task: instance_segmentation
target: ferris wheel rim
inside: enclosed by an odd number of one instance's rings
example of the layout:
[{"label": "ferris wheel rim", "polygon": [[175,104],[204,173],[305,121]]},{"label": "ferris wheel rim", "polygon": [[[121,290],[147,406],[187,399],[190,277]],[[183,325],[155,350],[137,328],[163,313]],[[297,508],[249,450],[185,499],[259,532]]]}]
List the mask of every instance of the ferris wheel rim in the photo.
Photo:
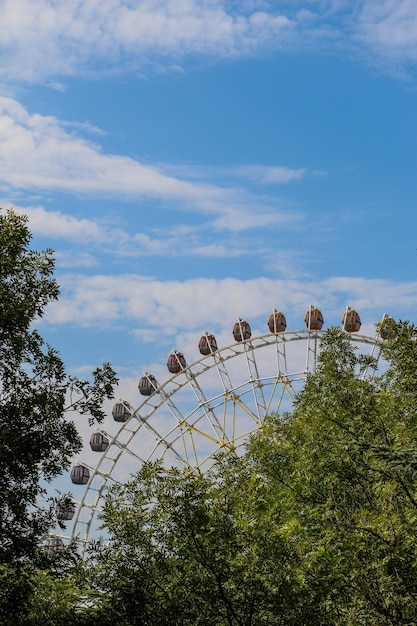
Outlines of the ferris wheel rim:
[{"label": "ferris wheel rim", "polygon": [[[290,345],[295,342],[310,340],[317,342],[322,338],[327,330],[316,330],[302,329],[294,331],[284,331],[277,333],[270,332],[255,336],[245,340],[229,344],[197,359],[158,385],[154,392],[143,400],[132,412],[131,417],[121,425],[117,432],[112,436],[103,429],[95,429],[109,438],[109,447],[116,446],[118,451],[109,470],[101,471],[101,464],[110,458],[107,454],[107,450],[101,453],[94,467],[90,464],[84,464],[91,470],[91,474],[81,499],[79,499],[70,539],[77,538],[76,530],[80,524],[84,524],[86,537],[82,540],[84,547],[88,541],[92,520],[99,510],[99,503],[108,484],[120,482],[112,479],[112,474],[116,465],[125,453],[131,454],[129,444],[143,427],[154,430],[158,443],[164,445],[164,436],[160,436],[149,422],[151,418],[166,402],[167,398],[171,398],[182,389],[190,384],[190,377],[196,380],[205,373],[216,366],[216,358],[224,363],[228,363],[230,359],[243,356],[248,348],[254,352],[262,348],[275,344]],[[377,347],[383,344],[381,337],[377,335],[373,337],[357,333],[347,333],[355,344],[360,343]],[[87,522],[80,522],[81,511],[90,511],[90,516]],[[97,493],[92,505],[86,504],[88,494],[92,491]],[[308,366],[305,370],[291,373],[291,377],[297,374],[304,378],[308,372]],[[101,477],[102,483],[98,489],[93,487],[93,482],[97,477]],[[121,443],[121,434],[127,431],[131,433],[125,442]],[[150,459],[135,455],[139,463],[145,463]],[[177,457],[176,461],[190,467],[186,460]],[[166,442],[166,452],[172,452],[172,445]],[[251,381],[251,385],[262,383],[261,378],[256,381]],[[137,422],[134,429],[129,431],[130,424]],[[156,397],[160,397],[157,403],[151,403]],[[142,415],[144,406],[150,409]],[[179,426],[178,422],[172,427],[173,431]],[[236,388],[232,386],[231,392]],[[168,388],[170,393],[165,393]]]}]

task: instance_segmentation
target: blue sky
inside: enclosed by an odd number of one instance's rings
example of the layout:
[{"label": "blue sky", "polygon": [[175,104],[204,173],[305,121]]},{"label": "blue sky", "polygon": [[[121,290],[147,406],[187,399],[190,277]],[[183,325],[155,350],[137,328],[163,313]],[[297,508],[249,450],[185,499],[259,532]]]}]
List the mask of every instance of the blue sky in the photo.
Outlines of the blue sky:
[{"label": "blue sky", "polygon": [[36,248],[52,247],[56,254],[56,275],[61,287],[61,300],[49,308],[40,328],[73,372],[83,373],[109,359],[121,377],[121,393],[137,394],[136,383],[142,372],[163,368],[171,348],[182,349],[190,361],[199,357],[196,346],[203,329],[215,333],[221,346],[231,342],[231,329],[238,315],[249,320],[254,332],[265,333],[267,316],[275,306],[286,314],[289,329],[301,329],[305,310],[312,302],[323,311],[326,326],[338,323],[347,304],[358,309],[367,334],[385,312],[397,318],[414,320],[417,303],[416,167],[417,143],[417,4],[412,0],[235,1],[213,0],[0,0],[0,204],[28,214]]}]

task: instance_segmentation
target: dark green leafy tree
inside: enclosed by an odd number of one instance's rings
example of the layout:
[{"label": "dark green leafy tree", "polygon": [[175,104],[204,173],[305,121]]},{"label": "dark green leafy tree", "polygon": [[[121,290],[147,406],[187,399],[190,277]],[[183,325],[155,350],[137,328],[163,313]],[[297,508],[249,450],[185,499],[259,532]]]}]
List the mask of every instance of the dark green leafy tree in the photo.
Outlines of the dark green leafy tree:
[{"label": "dark green leafy tree", "polygon": [[[54,519],[54,506],[42,501],[42,482],[51,480],[68,468],[71,457],[82,447],[75,423],[68,418],[67,410],[73,410],[91,420],[101,421],[104,416],[102,405],[104,399],[113,397],[113,387],[118,382],[109,363],[93,372],[93,382],[79,380],[68,375],[59,354],[42,337],[35,326],[48,304],[58,298],[59,288],[53,276],[54,266],[52,251],[38,252],[30,249],[31,236],[27,224],[27,218],[12,211],[0,212],[0,488],[0,560],[3,575],[7,576],[7,571],[22,582],[29,579],[21,573],[37,559],[39,540],[48,530]],[[19,595],[23,590],[16,587],[8,597],[14,607],[13,593]],[[2,597],[3,613],[6,600]]]}]

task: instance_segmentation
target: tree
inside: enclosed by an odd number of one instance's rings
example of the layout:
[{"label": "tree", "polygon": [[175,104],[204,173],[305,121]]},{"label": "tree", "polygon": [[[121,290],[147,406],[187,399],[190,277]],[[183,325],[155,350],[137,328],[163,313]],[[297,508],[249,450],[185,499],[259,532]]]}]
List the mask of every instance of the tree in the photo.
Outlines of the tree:
[{"label": "tree", "polygon": [[100,547],[94,555],[95,564],[87,571],[97,592],[96,619],[104,624],[163,624],[175,626],[208,625],[249,626],[253,624],[312,624],[310,607],[306,607],[300,595],[302,586],[297,578],[297,555],[280,534],[281,502],[268,502],[268,485],[248,466],[247,459],[229,455],[219,460],[215,469],[203,475],[182,472],[176,469],[164,470],[159,463],[144,465],[135,479],[125,486],[116,486],[106,504],[103,519],[110,534],[110,542]]},{"label": "tree", "polygon": [[335,328],[329,330],[323,340],[318,369],[308,380],[291,413],[280,420],[270,420],[269,426],[253,443],[251,454],[257,458],[258,467],[269,475],[286,501],[288,523],[292,529],[290,538],[302,558],[302,575],[308,592],[317,594],[331,624],[415,624],[417,612],[417,545],[415,540],[417,513],[416,491],[417,467],[416,458],[417,328],[409,323],[398,323],[383,349],[388,365],[387,372],[371,380],[362,380],[358,374],[364,364],[345,333]]},{"label": "tree", "polygon": [[59,288],[53,276],[54,264],[51,249],[41,253],[30,249],[31,236],[27,224],[27,218],[11,211],[0,213],[0,494],[0,563],[4,568],[22,572],[30,563],[35,563],[40,538],[47,532],[54,518],[54,506],[41,503],[40,498],[44,492],[40,481],[49,481],[67,469],[71,458],[82,447],[75,423],[68,418],[67,410],[72,410],[98,421],[103,419],[102,401],[113,396],[113,387],[118,381],[108,362],[93,372],[93,382],[79,380],[67,374],[59,354],[42,337],[34,325],[44,313],[48,304],[58,298]]},{"label": "tree", "polygon": [[346,332],[331,327],[324,335],[317,371],[310,375],[290,414],[271,416],[240,458],[233,455],[220,457],[214,469],[203,476],[147,464],[127,486],[116,486],[106,503],[103,519],[110,538],[107,545],[99,547],[85,570],[96,598],[93,614],[105,624],[110,623],[187,626],[193,624],[254,626],[264,624],[307,625],[382,626],[417,623],[417,496],[416,491],[417,477],[417,329],[412,324],[397,323],[383,348],[388,370],[366,381],[360,374],[372,364],[357,352]]}]

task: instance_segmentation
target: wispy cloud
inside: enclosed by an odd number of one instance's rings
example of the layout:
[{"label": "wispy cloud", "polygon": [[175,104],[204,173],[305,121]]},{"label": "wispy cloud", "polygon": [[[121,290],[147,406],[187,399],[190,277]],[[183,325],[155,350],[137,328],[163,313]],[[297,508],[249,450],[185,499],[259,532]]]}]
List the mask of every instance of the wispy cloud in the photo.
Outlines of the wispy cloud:
[{"label": "wispy cloud", "polygon": [[381,0],[377,3],[369,1],[363,3],[362,9],[358,14],[356,30],[368,44],[386,54],[401,54],[411,59],[417,59],[417,4],[412,0]]},{"label": "wispy cloud", "polygon": [[[57,211],[47,211],[42,206],[21,208],[15,205],[14,210],[20,213],[28,216],[30,227],[32,233],[52,238],[60,238],[65,240],[84,244],[97,243],[106,243],[109,239],[110,233],[96,222],[92,220],[77,217]],[[3,201],[3,206],[7,206],[7,202]]]},{"label": "wispy cloud", "polygon": [[283,184],[302,179],[306,173],[306,169],[304,168],[295,169],[283,166],[273,166],[252,165],[248,166],[242,166],[233,170],[240,176],[245,176],[249,179],[261,182],[267,184]]},{"label": "wispy cloud", "polygon": [[98,260],[91,254],[83,252],[76,254],[74,250],[66,252],[60,251],[54,251],[54,257],[58,264],[60,268],[90,268],[98,266]]},{"label": "wispy cloud", "polygon": [[[109,220],[95,221],[91,219],[82,218],[59,211],[50,211],[41,206],[32,207],[13,206],[14,210],[28,217],[30,230],[35,235],[51,239],[61,239],[76,247],[77,253],[67,253],[61,249],[56,255],[58,267],[91,267],[100,264],[94,253],[110,254],[114,257],[175,257],[230,258],[253,254],[253,250],[245,240],[238,237],[234,239],[226,235],[220,237],[218,233],[214,236],[212,230],[207,225],[197,226],[179,225],[165,229],[161,228],[149,234],[145,232],[130,232],[114,225]],[[268,254],[268,249],[261,240],[257,242],[263,254]],[[0,206],[7,207],[11,204],[3,199]],[[88,245],[88,251],[81,250]],[[257,240],[251,237],[252,244]],[[244,230],[242,224],[240,230]]]},{"label": "wispy cloud", "polygon": [[141,333],[161,329],[163,335],[208,327],[222,329],[234,322],[239,315],[258,321],[276,307],[284,311],[292,328],[302,327],[302,317],[309,304],[314,303],[321,308],[327,318],[326,323],[340,323],[339,319],[346,305],[354,306],[360,312],[363,322],[376,323],[385,312],[403,317],[417,307],[417,283],[395,283],[389,280],[371,279],[356,277],[336,277],[315,281],[288,279],[272,279],[264,277],[242,280],[233,278],[215,279],[201,278],[182,281],[169,281],[157,280],[137,275],[130,274],[119,276],[98,275],[94,276],[72,275],[61,276],[62,296],[60,300],[49,307],[47,318],[53,324],[99,325],[115,321],[128,323],[130,327]]},{"label": "wispy cloud", "polygon": [[31,115],[16,101],[9,98],[0,98],[0,155],[1,179],[3,183],[14,187],[38,189],[48,189],[99,194],[104,193],[118,195],[138,195],[196,201],[198,197],[205,195],[215,201],[219,196],[219,190],[206,186],[198,186],[163,174],[153,167],[142,164],[128,157],[102,153],[99,146],[70,132],[55,118],[37,114]]},{"label": "wispy cloud", "polygon": [[[201,179],[205,180],[216,179],[237,179],[240,181],[254,181],[261,184],[284,184],[303,179],[309,173],[307,168],[293,168],[281,165],[272,165],[250,164],[235,166],[214,166],[212,165],[203,167],[192,164],[188,166],[168,164],[157,164],[166,174],[177,176],[185,176],[189,179]],[[317,171],[312,171],[311,176],[317,176]],[[318,173],[323,176],[323,171]]]},{"label": "wispy cloud", "polygon": [[378,2],[367,0],[357,12],[357,18],[352,28],[351,37],[352,46],[361,52],[366,61],[380,70],[389,73],[395,77],[408,80],[414,76],[417,62],[417,4],[412,0],[382,0]]},{"label": "wispy cloud", "polygon": [[212,58],[237,57],[271,49],[287,51],[306,50],[319,47],[353,52],[371,50],[375,58],[415,63],[417,59],[417,8],[414,0],[363,0],[356,4],[348,0],[317,0],[276,3],[260,0],[238,3],[225,0],[138,0],[134,3],[124,0],[90,0],[86,2],[62,2],[58,0],[0,0],[2,19],[0,25],[0,49],[3,62],[0,68],[0,77],[12,81],[44,82],[63,90],[62,79],[68,76],[86,76],[103,72],[133,72],[137,74],[168,68],[178,71],[194,57],[203,55]]},{"label": "wispy cloud", "polygon": [[132,3],[127,0],[97,0],[63,3],[58,0],[2,0],[0,39],[5,61],[2,70],[3,77],[31,81],[43,81],[52,76],[68,76],[101,70],[100,63],[113,64],[113,68],[140,68],[157,59],[182,58],[191,53],[224,56],[241,55],[277,38],[286,37],[286,33],[292,29],[292,21],[280,12],[259,10],[264,3],[254,2],[251,9],[236,10],[220,0],[161,0],[157,3],[143,0]]},{"label": "wispy cloud", "polygon": [[[242,188],[224,187],[197,180],[189,180],[165,173],[160,167],[141,163],[129,157],[103,153],[99,145],[83,138],[53,117],[31,114],[15,100],[0,96],[0,185],[4,189],[58,191],[116,198],[168,200],[172,203],[175,210],[192,211],[212,218],[214,227],[238,230],[269,224],[285,224],[301,217],[288,210],[282,210],[277,203],[249,192]],[[282,169],[281,176],[294,176],[296,171]]]}]

